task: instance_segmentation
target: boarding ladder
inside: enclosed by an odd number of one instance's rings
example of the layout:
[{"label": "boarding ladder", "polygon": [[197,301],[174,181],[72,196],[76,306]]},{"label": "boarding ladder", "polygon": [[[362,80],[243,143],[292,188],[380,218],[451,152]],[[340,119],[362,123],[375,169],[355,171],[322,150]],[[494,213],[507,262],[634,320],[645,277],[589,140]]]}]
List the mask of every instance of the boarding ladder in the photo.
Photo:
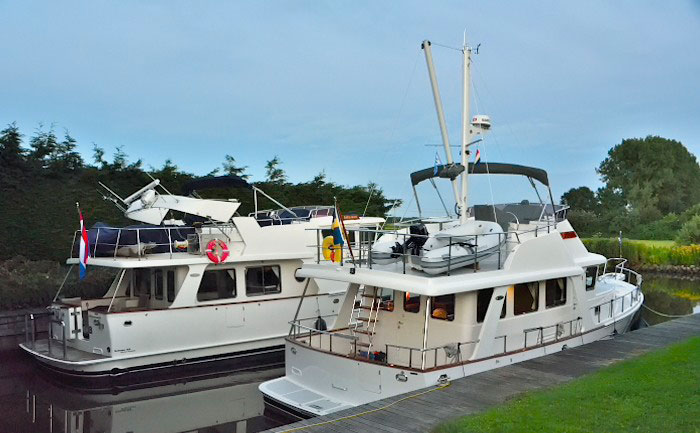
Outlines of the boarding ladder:
[{"label": "boarding ladder", "polygon": [[[381,307],[381,300],[379,297],[379,290],[376,286],[368,290],[366,286],[362,285],[358,290],[353,303],[353,308],[349,324],[349,328],[354,336],[358,337],[357,346],[366,347],[368,356],[371,351],[372,345],[372,337],[375,335],[376,325]],[[366,335],[367,341],[361,341],[359,340]]]}]

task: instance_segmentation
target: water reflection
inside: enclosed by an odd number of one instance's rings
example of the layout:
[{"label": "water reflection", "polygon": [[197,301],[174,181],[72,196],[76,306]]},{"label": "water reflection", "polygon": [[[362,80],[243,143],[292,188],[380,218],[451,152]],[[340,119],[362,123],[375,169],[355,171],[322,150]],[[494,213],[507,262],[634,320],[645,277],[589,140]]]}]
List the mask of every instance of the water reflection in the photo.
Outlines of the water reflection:
[{"label": "water reflection", "polygon": [[[645,305],[659,312],[669,315],[686,315],[694,313],[700,313],[700,279],[694,278],[682,278],[659,275],[645,275],[642,289],[645,295]],[[652,325],[671,320],[671,318],[662,316],[643,308],[642,318],[650,325]]]},{"label": "water reflection", "polygon": [[[257,387],[260,382],[282,375],[284,369],[272,369],[267,371],[239,373],[142,389],[129,390],[114,394],[91,394],[78,390],[66,389],[66,385],[49,380],[41,374],[31,374],[21,381],[25,389],[23,395],[18,392],[11,396],[2,396],[0,403],[0,431],[6,432],[115,433],[163,433],[186,432],[229,433],[256,432],[295,421],[291,419],[284,419],[265,413],[262,397]],[[19,392],[21,388],[18,382],[14,387]]]}]

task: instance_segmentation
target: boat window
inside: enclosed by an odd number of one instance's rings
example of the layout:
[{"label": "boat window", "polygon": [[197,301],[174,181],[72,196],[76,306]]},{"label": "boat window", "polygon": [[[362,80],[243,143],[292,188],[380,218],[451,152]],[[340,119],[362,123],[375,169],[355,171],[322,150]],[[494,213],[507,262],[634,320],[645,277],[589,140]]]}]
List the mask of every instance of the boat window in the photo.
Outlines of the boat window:
[{"label": "boat window", "polygon": [[377,294],[380,301],[380,309],[387,311],[394,311],[395,294],[393,290],[384,288],[379,288]]},{"label": "boat window", "polygon": [[[484,320],[491,300],[493,296],[494,288],[489,288],[477,291],[477,312],[476,317],[477,323],[482,323]],[[501,311],[500,318],[504,318],[506,314],[506,301],[504,298]]]},{"label": "boat window", "polygon": [[173,270],[168,270],[167,273],[167,301],[169,302],[173,302],[175,297],[175,271]]},{"label": "boat window", "polygon": [[560,278],[556,279],[547,280],[545,284],[545,288],[546,308],[554,307],[566,304],[566,278]]},{"label": "boat window", "polygon": [[163,271],[159,269],[154,270],[154,296],[156,300],[163,300],[164,292]]},{"label": "boat window", "polygon": [[514,287],[514,309],[513,314],[518,315],[537,311],[538,307],[539,293],[539,282],[529,282],[531,283],[516,284]]},{"label": "boat window", "polygon": [[139,297],[150,298],[151,269],[134,269],[133,272],[134,277],[132,291],[131,295],[135,297]]},{"label": "boat window", "polygon": [[246,268],[245,272],[246,284],[246,295],[261,295],[277,293],[281,293],[281,285],[280,274],[281,276],[280,266],[276,265],[277,266],[263,266]]},{"label": "boat window", "polygon": [[432,308],[431,316],[435,319],[453,321],[454,319],[455,298],[454,294],[439,296],[432,298],[431,308]]},{"label": "boat window", "polygon": [[420,309],[420,295],[412,295],[408,292],[405,292],[403,305],[404,311],[412,313],[419,313]]},{"label": "boat window", "polygon": [[586,268],[586,290],[589,291],[594,289],[595,287],[595,283],[597,278],[598,270],[598,266],[591,266]]},{"label": "boat window", "polygon": [[197,294],[197,301],[208,301],[212,300],[236,298],[236,290],[235,273],[233,269],[218,269],[216,270],[209,270],[204,272],[200,284]]}]

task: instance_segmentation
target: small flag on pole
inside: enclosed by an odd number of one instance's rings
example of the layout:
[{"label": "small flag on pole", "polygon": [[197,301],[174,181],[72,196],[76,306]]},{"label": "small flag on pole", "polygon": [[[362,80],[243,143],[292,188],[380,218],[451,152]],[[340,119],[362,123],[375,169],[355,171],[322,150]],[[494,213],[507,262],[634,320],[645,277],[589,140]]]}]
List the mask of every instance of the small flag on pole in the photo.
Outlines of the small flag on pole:
[{"label": "small flag on pole", "polygon": [[472,174],[474,171],[476,166],[480,161],[481,156],[480,151],[478,148],[477,151],[475,155],[475,159],[472,168]]},{"label": "small flag on pole", "polygon": [[81,234],[79,248],[79,254],[80,280],[84,279],[86,275],[88,259],[88,247],[89,243],[88,240],[88,235],[85,226],[83,217],[78,204],[76,203],[78,209],[80,221],[80,226]]},{"label": "small flag on pole", "polygon": [[441,161],[438,152],[435,153],[434,171],[433,175],[436,176],[437,176],[438,172],[438,166],[441,165]]}]

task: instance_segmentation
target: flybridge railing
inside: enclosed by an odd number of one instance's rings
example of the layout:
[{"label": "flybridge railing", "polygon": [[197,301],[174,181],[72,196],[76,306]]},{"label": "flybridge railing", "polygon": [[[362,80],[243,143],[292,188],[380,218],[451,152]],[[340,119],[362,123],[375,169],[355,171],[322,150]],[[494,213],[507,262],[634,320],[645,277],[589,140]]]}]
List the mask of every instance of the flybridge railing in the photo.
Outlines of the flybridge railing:
[{"label": "flybridge railing", "polygon": [[[193,254],[202,254],[206,253],[201,249],[202,243],[202,236],[210,236],[191,226],[181,226],[177,227],[148,227],[130,228],[100,227],[89,229],[88,234],[88,257],[135,257],[142,258],[148,253],[169,253],[171,257],[175,253],[185,252]],[[69,258],[79,258],[79,253],[81,232],[77,230],[74,234]],[[218,229],[223,230],[234,227],[227,223],[226,225],[215,225]]]},{"label": "flybridge railing", "polygon": [[[316,263],[329,262],[336,262],[341,266],[354,263],[356,267],[365,267],[372,269],[376,264],[401,263],[401,272],[405,274],[407,268],[414,257],[419,258],[425,250],[423,246],[428,239],[437,237],[432,235],[406,233],[405,230],[379,230],[359,227],[347,229],[349,242],[340,247],[333,245],[324,245],[325,238],[331,235],[331,230],[316,228],[306,229],[316,232],[316,244],[310,246],[316,249]],[[537,237],[555,232],[557,222],[549,222],[544,225],[538,224],[532,229],[470,235],[442,235],[438,237],[447,241],[447,254],[442,256],[446,275],[450,275],[453,270],[464,265],[460,260],[472,265],[488,257],[497,256],[497,269],[501,269],[508,251],[507,242],[521,243],[529,236]],[[374,248],[380,236],[395,236],[394,246],[388,244],[388,248],[396,248],[397,250],[378,251]],[[465,260],[463,251],[465,247],[469,249],[471,257]],[[460,256],[455,256],[457,247],[463,247]],[[477,273],[478,267],[473,265],[473,271]]]},{"label": "flybridge railing", "polygon": [[301,206],[288,209],[274,209],[260,210],[248,214],[249,217],[253,217],[261,226],[280,225],[291,224],[301,222],[306,222],[314,218],[329,216],[334,216],[334,208],[331,206]]}]

